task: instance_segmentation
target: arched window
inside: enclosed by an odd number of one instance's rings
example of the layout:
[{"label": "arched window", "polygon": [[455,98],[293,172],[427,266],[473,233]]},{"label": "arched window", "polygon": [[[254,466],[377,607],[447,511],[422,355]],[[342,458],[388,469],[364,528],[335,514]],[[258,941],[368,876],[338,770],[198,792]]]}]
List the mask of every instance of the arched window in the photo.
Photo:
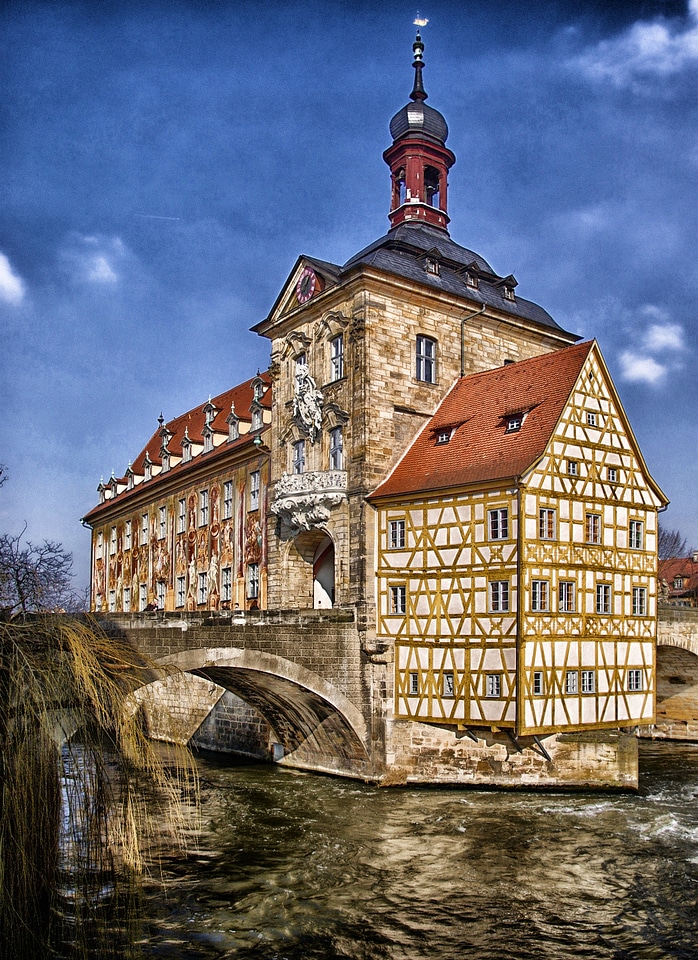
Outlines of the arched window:
[{"label": "arched window", "polygon": [[424,172],[424,179],[426,195],[426,203],[433,207],[439,208],[440,204],[440,178],[439,171],[435,168],[431,166],[426,166]]},{"label": "arched window", "polygon": [[393,208],[400,206],[406,201],[406,182],[405,169],[401,167],[393,174]]}]

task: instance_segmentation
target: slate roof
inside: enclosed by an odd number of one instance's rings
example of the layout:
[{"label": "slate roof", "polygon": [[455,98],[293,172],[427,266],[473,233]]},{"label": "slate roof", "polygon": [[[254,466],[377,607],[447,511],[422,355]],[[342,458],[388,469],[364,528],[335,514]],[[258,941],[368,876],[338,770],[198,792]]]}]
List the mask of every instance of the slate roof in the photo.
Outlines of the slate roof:
[{"label": "slate roof", "polygon": [[[389,475],[376,489],[369,499],[415,494],[518,477],[536,462],[546,448],[594,342],[588,341],[540,356],[462,378],[456,381],[431,418],[425,425]],[[507,432],[508,418],[517,413],[526,413],[520,431]],[[448,443],[437,443],[438,433],[453,431]]]},{"label": "slate roof", "polygon": [[[565,332],[540,305],[517,296],[513,301],[504,296],[505,280],[517,285],[513,277],[503,278],[494,272],[488,262],[478,254],[454,242],[446,231],[425,223],[407,222],[399,225],[351,258],[342,268],[342,278],[353,268],[363,264],[443,291],[473,301],[475,305],[488,305],[549,328]],[[427,272],[425,265],[426,255],[438,253],[439,275]],[[471,267],[478,276],[478,287],[474,288],[467,283],[465,267]],[[580,339],[572,334],[567,334],[573,340]]]},{"label": "slate roof", "polygon": [[[253,400],[253,382],[259,378],[267,388],[259,401],[260,407],[270,410],[272,401],[271,380],[268,372],[264,372],[216,396],[181,415],[163,424],[172,436],[168,443],[168,450],[173,457],[182,458],[182,441],[186,432],[193,445],[202,447],[204,443],[205,409],[209,401],[217,411],[210,424],[215,434],[229,435],[229,426],[226,420],[234,403],[235,414],[240,421],[251,423],[251,408]],[[221,444],[205,454],[201,453],[194,454],[191,461],[176,464],[164,474],[160,473],[145,484],[139,482],[130,490],[123,490],[113,499],[108,499],[91,510],[83,519],[87,521],[106,511],[116,503],[120,504],[145,489],[152,490],[159,481],[168,479],[186,471],[203,462],[202,458],[211,461],[226,453],[248,445],[253,442],[256,432],[244,434],[234,441]],[[161,449],[163,441],[158,427],[132,463],[131,470],[135,475],[142,478],[145,473],[146,455],[154,465],[162,466]],[[118,485],[127,484],[127,473],[116,478]]]}]

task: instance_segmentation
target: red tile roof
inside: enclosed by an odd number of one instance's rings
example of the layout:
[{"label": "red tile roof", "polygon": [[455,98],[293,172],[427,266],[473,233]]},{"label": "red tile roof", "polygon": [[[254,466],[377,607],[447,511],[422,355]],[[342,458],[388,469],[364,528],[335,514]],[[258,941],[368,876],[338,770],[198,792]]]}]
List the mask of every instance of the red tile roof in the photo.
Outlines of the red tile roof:
[{"label": "red tile roof", "polygon": [[[698,554],[694,552],[690,556],[683,558],[672,558],[658,561],[658,572],[659,580],[666,582],[665,595],[670,600],[687,599],[698,595]],[[677,578],[681,578],[681,586],[673,586]]]},{"label": "red tile roof", "polygon": [[[593,344],[589,341],[540,356],[462,378],[456,382],[390,474],[377,488],[369,499],[439,490],[477,483],[517,477],[533,464],[544,452]],[[517,413],[527,414],[519,431],[507,432],[508,418]],[[449,442],[438,444],[439,432],[453,430]]]}]

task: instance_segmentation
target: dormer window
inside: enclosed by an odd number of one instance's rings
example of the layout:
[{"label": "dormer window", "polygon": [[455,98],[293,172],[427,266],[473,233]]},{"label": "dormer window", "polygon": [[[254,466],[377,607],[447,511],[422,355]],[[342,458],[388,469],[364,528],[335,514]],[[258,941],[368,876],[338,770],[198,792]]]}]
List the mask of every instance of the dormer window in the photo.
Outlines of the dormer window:
[{"label": "dormer window", "polygon": [[256,408],[252,410],[251,431],[257,431],[261,429],[263,425],[262,412],[260,408]]},{"label": "dormer window", "polygon": [[504,296],[506,300],[515,301],[515,296],[514,289],[506,284],[503,289]]},{"label": "dormer window", "polygon": [[230,413],[226,419],[229,429],[228,442],[239,439],[239,420],[235,412],[234,403],[231,403],[231,409]]},{"label": "dormer window", "polygon": [[474,272],[468,271],[465,276],[466,281],[466,285],[471,288],[476,289],[479,287],[479,278]]},{"label": "dormer window", "polygon": [[209,425],[215,417],[218,411],[215,407],[211,402],[210,397],[208,401],[203,408],[205,419],[205,424]]},{"label": "dormer window", "polygon": [[683,577],[678,576],[673,579],[673,589],[683,589]]},{"label": "dormer window", "polygon": [[439,276],[440,274],[440,267],[437,259],[427,257],[425,264],[425,269],[427,273],[432,275]]},{"label": "dormer window", "polygon": [[211,427],[207,423],[202,432],[203,437],[204,441],[204,448],[203,452],[206,453],[213,451],[213,431]]},{"label": "dormer window", "polygon": [[168,451],[164,450],[161,453],[162,469],[162,473],[170,471],[170,455]]},{"label": "dormer window", "polygon": [[185,463],[190,462],[192,457],[191,450],[191,441],[188,435],[188,429],[189,428],[185,427],[185,432],[182,441],[182,462]]},{"label": "dormer window", "polygon": [[99,496],[99,500],[100,504],[105,502],[106,496],[105,498],[106,488],[102,480],[101,479],[97,489]]},{"label": "dormer window", "polygon": [[144,463],[144,480],[148,481],[152,479],[152,461],[151,461],[148,453],[146,452]]},{"label": "dormer window", "polygon": [[453,428],[447,427],[449,428],[443,428],[438,430],[436,436],[436,445],[448,444],[454,432]]},{"label": "dormer window", "polygon": [[506,422],[506,432],[511,433],[520,431],[521,428],[525,419],[526,413],[516,413],[508,416]]},{"label": "dormer window", "polygon": [[253,399],[257,401],[261,400],[264,392],[264,383],[260,378],[256,378],[253,382],[252,386],[253,388]]}]

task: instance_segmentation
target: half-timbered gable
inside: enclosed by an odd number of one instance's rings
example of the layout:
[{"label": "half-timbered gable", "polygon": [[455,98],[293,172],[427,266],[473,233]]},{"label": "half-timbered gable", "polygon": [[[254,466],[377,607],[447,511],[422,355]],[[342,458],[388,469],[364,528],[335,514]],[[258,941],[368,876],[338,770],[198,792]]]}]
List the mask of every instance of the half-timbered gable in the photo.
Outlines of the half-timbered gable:
[{"label": "half-timbered gable", "polygon": [[395,710],[398,717],[479,726],[503,726],[527,734],[646,722],[653,710],[656,609],[656,513],[666,500],[648,473],[596,343],[585,343],[457,381],[396,467],[370,498],[377,507],[377,633],[395,644]]}]

